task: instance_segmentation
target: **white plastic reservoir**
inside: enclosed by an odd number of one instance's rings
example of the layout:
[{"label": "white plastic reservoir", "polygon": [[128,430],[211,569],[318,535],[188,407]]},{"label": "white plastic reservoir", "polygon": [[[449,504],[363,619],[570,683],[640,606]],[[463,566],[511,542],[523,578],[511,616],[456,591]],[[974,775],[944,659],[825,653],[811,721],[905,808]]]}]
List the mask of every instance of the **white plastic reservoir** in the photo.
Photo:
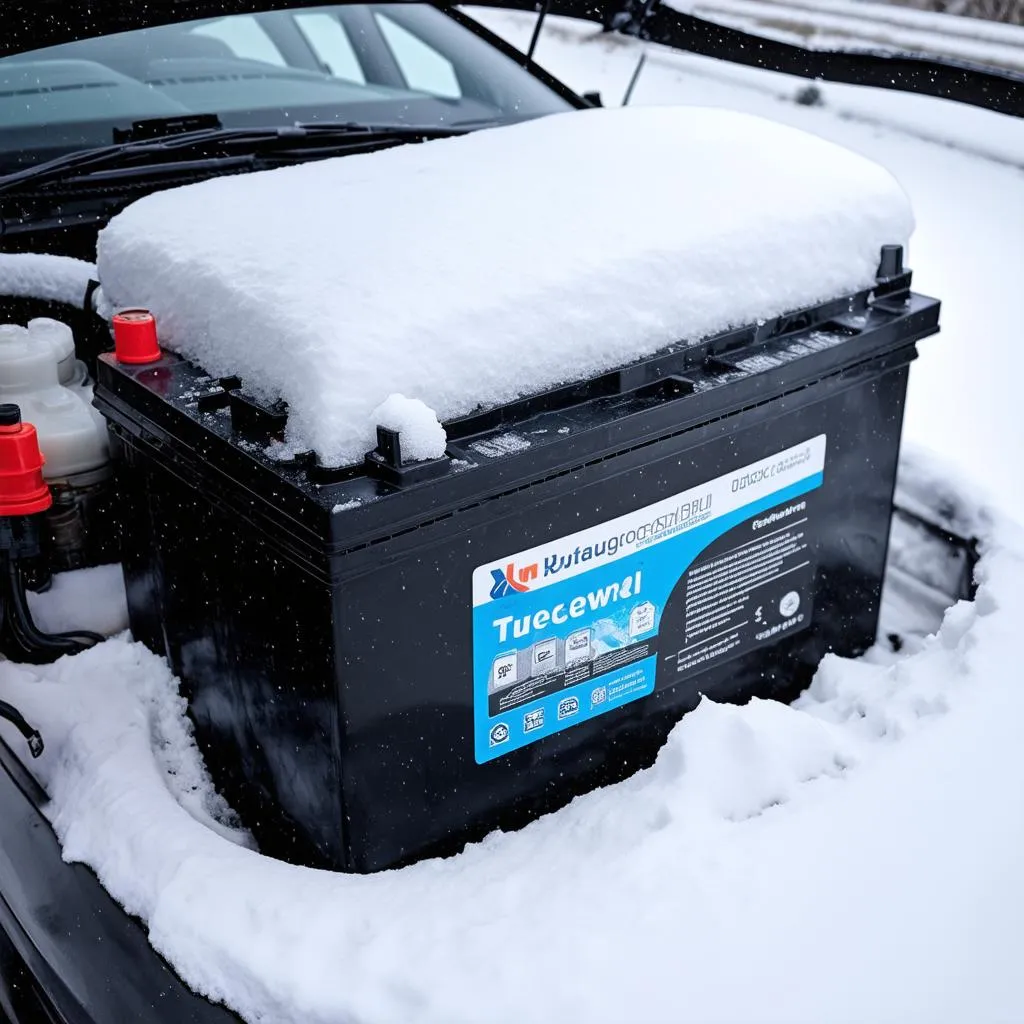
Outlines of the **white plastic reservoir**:
[{"label": "white plastic reservoir", "polygon": [[92,406],[92,389],[89,385],[84,366],[76,360],[73,334],[68,326],[57,320],[40,318],[29,322],[28,327],[11,324],[0,324],[0,403],[15,403],[20,407],[23,421],[35,426],[45,460],[44,478],[51,483],[102,467],[109,460],[106,422]]}]

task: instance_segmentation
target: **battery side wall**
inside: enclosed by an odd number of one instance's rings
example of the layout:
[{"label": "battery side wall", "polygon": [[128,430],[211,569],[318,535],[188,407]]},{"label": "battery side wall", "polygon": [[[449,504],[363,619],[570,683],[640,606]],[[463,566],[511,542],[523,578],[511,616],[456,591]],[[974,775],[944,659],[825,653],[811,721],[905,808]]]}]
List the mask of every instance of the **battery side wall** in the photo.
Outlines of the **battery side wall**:
[{"label": "battery side wall", "polygon": [[216,784],[255,835],[263,852],[296,863],[338,867],[344,865],[340,778],[341,752],[335,679],[331,588],[278,550],[274,539],[211,499],[181,463],[172,468],[140,439],[116,437],[119,490],[126,524],[122,558],[133,635],[168,660],[187,699],[197,741]]},{"label": "battery side wall", "polygon": [[[326,536],[319,564],[303,564],[286,553],[284,536],[256,526],[210,491],[196,458],[119,430],[116,454],[125,514],[124,565],[133,634],[167,659],[181,679],[201,748],[218,786],[253,831],[263,852],[289,861],[366,872],[453,850],[496,827],[513,828],[595,786],[615,781],[652,762],[673,725],[704,693],[726,700],[756,695],[791,697],[807,684],[824,653],[858,654],[874,641],[909,361],[911,346],[884,359],[871,360],[707,424],[500,495],[379,543],[328,556]],[[473,570],[493,560],[610,520],[822,434],[827,438],[823,483],[814,496],[815,608],[810,627],[483,764],[474,758]]]},{"label": "battery side wall", "polygon": [[[513,828],[597,785],[615,781],[652,762],[674,723],[704,695],[742,701],[754,695],[791,698],[807,685],[825,652],[856,656],[874,641],[884,569],[908,367],[883,372],[870,364],[734,416],[498,499],[373,552],[374,567],[353,575],[336,592],[341,703],[344,721],[343,780],[350,866],[368,872],[431,853],[447,853],[497,827]],[[474,567],[614,518],[820,435],[827,435],[824,482],[814,495],[812,531],[816,570],[811,627],[766,646],[482,765],[474,760],[471,579]]]}]

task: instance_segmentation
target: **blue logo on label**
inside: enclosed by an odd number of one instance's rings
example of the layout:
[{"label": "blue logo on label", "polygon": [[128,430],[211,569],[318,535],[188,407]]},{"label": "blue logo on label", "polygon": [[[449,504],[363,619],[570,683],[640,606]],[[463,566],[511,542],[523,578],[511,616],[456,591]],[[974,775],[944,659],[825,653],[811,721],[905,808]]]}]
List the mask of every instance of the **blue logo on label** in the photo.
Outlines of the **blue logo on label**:
[{"label": "blue logo on label", "polygon": [[499,722],[492,727],[489,738],[491,747],[504,743],[509,739],[510,733],[508,726],[503,722]]},{"label": "blue logo on label", "polygon": [[493,599],[499,599],[514,593],[524,593],[530,590],[528,582],[538,577],[538,567],[536,563],[517,569],[511,561],[504,569],[491,569],[493,581],[489,596]]},{"label": "blue logo on label", "polygon": [[580,705],[577,697],[572,696],[563,699],[559,702],[557,710],[557,718],[561,720],[576,714],[579,710]]}]

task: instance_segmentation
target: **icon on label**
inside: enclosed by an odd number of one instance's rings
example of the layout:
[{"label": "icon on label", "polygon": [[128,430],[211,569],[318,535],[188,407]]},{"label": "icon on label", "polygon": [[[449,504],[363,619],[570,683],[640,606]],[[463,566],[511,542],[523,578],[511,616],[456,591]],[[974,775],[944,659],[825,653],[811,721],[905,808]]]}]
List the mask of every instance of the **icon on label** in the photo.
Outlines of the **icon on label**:
[{"label": "icon on label", "polygon": [[567,636],[565,642],[565,662],[567,666],[579,662],[589,660],[591,656],[591,642],[592,632],[588,627],[574,632]]},{"label": "icon on label", "polygon": [[523,731],[526,733],[542,728],[544,724],[544,708],[539,708],[532,711],[526,712],[523,717]]},{"label": "icon on label", "polygon": [[490,746],[500,745],[509,739],[510,731],[506,723],[500,721],[491,728],[489,736]]},{"label": "icon on label", "polygon": [[574,696],[563,698],[559,703],[557,709],[557,718],[560,720],[570,717],[578,713],[579,709],[579,702],[578,698]]},{"label": "icon on label", "polygon": [[557,647],[557,641],[555,637],[534,644],[532,651],[532,676],[539,676],[555,670]]},{"label": "icon on label", "polygon": [[600,652],[613,650],[626,646],[630,643],[630,637],[627,628],[621,626],[612,618],[598,620],[594,625],[595,651]]},{"label": "icon on label", "polygon": [[591,692],[591,707],[593,707],[604,703],[607,698],[607,690],[605,686],[600,686],[594,688]]},{"label": "icon on label", "polygon": [[781,600],[779,604],[779,612],[784,618],[788,618],[792,616],[798,611],[801,602],[799,593],[795,591],[789,591]]},{"label": "icon on label", "polygon": [[636,637],[654,630],[655,612],[655,606],[650,602],[643,602],[635,607],[630,613],[629,624],[629,633],[631,637]]},{"label": "icon on label", "polygon": [[491,683],[491,689],[496,690],[516,683],[518,675],[518,652],[513,652],[497,656],[492,664]]}]

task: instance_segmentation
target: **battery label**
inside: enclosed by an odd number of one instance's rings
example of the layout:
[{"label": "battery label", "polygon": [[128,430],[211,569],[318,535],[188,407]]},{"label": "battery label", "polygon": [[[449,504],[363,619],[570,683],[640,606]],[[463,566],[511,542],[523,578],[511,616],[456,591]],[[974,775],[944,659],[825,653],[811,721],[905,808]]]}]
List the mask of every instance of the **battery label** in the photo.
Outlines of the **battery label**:
[{"label": "battery label", "polygon": [[823,481],[826,439],[823,435],[607,522],[475,568],[473,575],[473,630],[475,757],[480,764],[641,697],[809,626],[814,593],[813,493]]}]

